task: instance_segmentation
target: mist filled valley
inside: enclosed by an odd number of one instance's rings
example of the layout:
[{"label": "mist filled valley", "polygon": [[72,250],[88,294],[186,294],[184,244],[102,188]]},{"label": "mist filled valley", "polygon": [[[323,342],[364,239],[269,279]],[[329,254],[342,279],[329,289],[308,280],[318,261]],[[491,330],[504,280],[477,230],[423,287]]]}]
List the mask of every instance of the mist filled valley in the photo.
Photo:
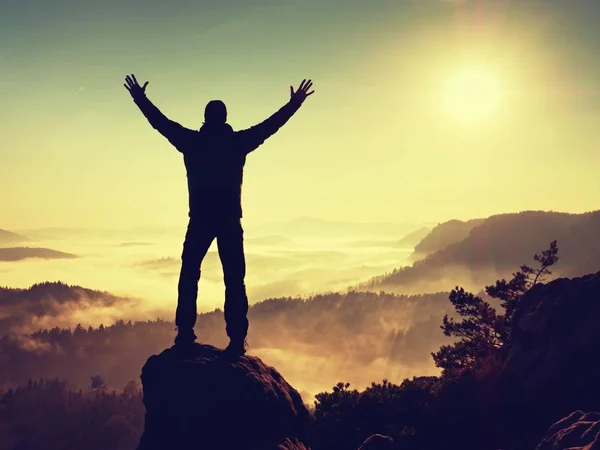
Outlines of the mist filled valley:
[{"label": "mist filled valley", "polygon": [[[42,281],[59,281],[142,301],[141,306],[136,303],[135,311],[119,311],[128,319],[132,313],[138,318],[153,318],[159,316],[171,319],[176,298],[183,239],[185,227],[157,228],[148,227],[139,229],[106,230],[66,229],[26,230],[19,234],[28,240],[10,242],[6,239],[0,243],[0,285],[23,288]],[[400,243],[400,238],[415,226],[411,224],[331,224],[313,219],[301,219],[296,221],[279,225],[247,228],[244,237],[247,269],[246,282],[250,303],[277,296],[297,296],[339,290],[404,264],[412,251],[411,243]],[[215,240],[202,264],[202,279],[199,289],[199,311],[209,311],[222,306],[224,297],[223,276]],[[104,322],[112,323],[115,319],[107,310]],[[99,324],[98,317],[94,317],[82,325]],[[323,230],[316,229],[322,224]]]},{"label": "mist filled valley", "polygon": [[[10,352],[3,353],[3,382],[12,385],[43,376],[61,376],[85,388],[91,375],[102,374],[112,388],[121,388],[128,380],[137,379],[144,359],[172,344],[175,334],[173,322],[184,229],[174,227],[121,230],[65,229],[19,230],[16,235],[3,237],[4,260],[0,262],[0,285],[8,287],[0,292],[0,335],[19,336]],[[425,344],[421,353],[412,348],[410,358],[403,360],[398,353],[390,360],[397,333],[405,333],[430,321],[435,309],[444,310],[443,295],[427,299],[434,309],[426,308],[416,297],[405,301],[392,295],[377,296],[355,293],[348,297],[325,293],[342,292],[374,276],[388,272],[406,263],[418,239],[400,239],[420,227],[415,224],[374,224],[330,223],[313,219],[300,219],[289,223],[256,229],[249,227],[245,234],[247,270],[246,284],[251,305],[272,298],[250,310],[251,324],[249,340],[253,353],[279,368],[309,397],[343,379],[362,385],[387,376],[396,378],[424,372],[435,372]],[[221,346],[227,345],[222,314],[224,291],[222,269],[214,242],[202,266],[198,305],[201,314],[197,328],[200,341]],[[108,335],[121,328],[110,327],[119,321],[151,321],[146,325],[138,324],[104,342],[93,339],[94,344],[76,333],[66,342],[41,343],[39,339],[22,337],[42,330],[105,326]],[[434,326],[424,332],[438,342],[442,333]],[[320,359],[322,368],[316,365],[314,358]],[[36,368],[29,374],[25,367]]]},{"label": "mist filled valley", "polygon": [[[246,232],[247,282],[250,304],[250,352],[273,365],[303,393],[306,403],[341,380],[361,389],[383,379],[397,381],[414,376],[438,374],[430,354],[449,341],[439,329],[445,314],[454,315],[447,295],[456,285],[478,292],[498,278],[507,277],[538,250],[546,247],[552,237],[558,238],[563,256],[554,276],[579,276],[598,268],[599,245],[591,239],[600,221],[600,213],[574,214],[534,211],[462,222],[455,220],[437,224],[344,224],[306,219]],[[20,230],[16,235],[4,236],[3,249],[13,256],[0,264],[0,317],[2,384],[8,387],[43,377],[67,379],[78,387],[87,387],[91,375],[101,375],[115,390],[138,378],[145,358],[171,345],[175,334],[173,321],[181,239],[176,229],[101,230]],[[196,328],[200,341],[222,348],[228,343],[224,330],[222,269],[214,246],[203,263],[198,302],[200,314]]]}]

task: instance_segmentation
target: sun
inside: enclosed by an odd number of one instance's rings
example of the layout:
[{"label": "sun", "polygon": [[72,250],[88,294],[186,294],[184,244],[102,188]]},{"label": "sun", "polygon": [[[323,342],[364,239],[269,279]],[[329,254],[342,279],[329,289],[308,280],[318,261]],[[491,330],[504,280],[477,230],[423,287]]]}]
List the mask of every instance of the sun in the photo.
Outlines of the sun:
[{"label": "sun", "polygon": [[460,71],[447,78],[444,85],[443,100],[445,110],[454,118],[464,122],[473,123],[488,119],[495,115],[499,110],[502,100],[502,91],[499,77],[491,71],[481,68],[468,68]]}]

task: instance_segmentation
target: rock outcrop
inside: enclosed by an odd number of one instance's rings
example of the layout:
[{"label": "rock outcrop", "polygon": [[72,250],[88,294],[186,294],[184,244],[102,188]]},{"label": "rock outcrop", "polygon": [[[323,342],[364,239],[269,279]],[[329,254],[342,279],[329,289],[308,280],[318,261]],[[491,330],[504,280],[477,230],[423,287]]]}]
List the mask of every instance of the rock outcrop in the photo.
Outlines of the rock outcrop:
[{"label": "rock outcrop", "polygon": [[531,289],[522,299],[513,318],[514,325],[512,338],[500,376],[503,395],[507,403],[508,413],[515,425],[522,424],[525,428],[546,430],[550,425],[573,411],[580,410],[594,411],[600,409],[600,365],[597,358],[600,352],[600,272],[574,279],[558,279],[544,285],[540,284]]},{"label": "rock outcrop", "polygon": [[545,438],[538,446],[536,450],[593,450],[600,449],[600,413],[596,412],[585,413],[579,409],[551,426]]},{"label": "rock outcrop", "polygon": [[358,450],[393,450],[394,446],[394,440],[390,437],[379,434],[374,434],[365,440],[361,446]]},{"label": "rock outcrop", "polygon": [[211,346],[197,344],[186,351],[173,347],[149,358],[143,368],[141,377],[144,391],[144,404],[146,408],[145,429],[137,450],[211,449],[300,450],[308,448],[311,423],[311,417],[298,392],[284,380],[276,370],[266,365],[258,358],[251,356],[233,357]]}]

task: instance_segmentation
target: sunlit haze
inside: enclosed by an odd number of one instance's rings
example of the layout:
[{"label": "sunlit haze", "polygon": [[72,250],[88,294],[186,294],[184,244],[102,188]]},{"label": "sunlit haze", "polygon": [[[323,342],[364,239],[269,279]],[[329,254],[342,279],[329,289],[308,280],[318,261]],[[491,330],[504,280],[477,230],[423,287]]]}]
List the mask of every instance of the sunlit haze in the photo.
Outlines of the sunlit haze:
[{"label": "sunlit haze", "polygon": [[477,122],[490,119],[499,109],[502,97],[502,89],[498,77],[494,74],[483,69],[477,68],[467,68],[449,76],[445,84],[444,101],[444,105],[450,114],[456,119],[467,122]]}]

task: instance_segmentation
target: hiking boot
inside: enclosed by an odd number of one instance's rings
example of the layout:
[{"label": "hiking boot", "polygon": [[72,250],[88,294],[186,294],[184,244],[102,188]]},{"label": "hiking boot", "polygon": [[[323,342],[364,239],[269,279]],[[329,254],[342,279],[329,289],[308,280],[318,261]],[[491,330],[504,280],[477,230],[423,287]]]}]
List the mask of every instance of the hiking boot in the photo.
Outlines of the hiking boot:
[{"label": "hiking boot", "polygon": [[236,356],[243,356],[246,352],[248,345],[247,341],[245,338],[241,340],[239,339],[232,339],[229,344],[225,350],[226,353]]},{"label": "hiking boot", "polygon": [[181,328],[183,329],[178,329],[178,333],[175,339],[175,346],[186,346],[194,344],[197,338],[194,332],[193,328]]}]

